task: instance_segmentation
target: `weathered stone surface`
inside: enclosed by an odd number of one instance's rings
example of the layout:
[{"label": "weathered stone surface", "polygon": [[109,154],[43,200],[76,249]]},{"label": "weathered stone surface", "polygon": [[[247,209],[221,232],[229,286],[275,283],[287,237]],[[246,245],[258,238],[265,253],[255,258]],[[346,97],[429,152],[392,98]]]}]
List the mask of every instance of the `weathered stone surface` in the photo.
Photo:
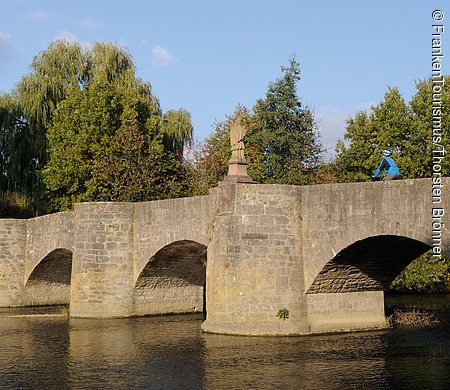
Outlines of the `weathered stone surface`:
[{"label": "weathered stone surface", "polygon": [[307,294],[306,296],[309,330],[310,333],[321,333],[384,328],[388,326],[387,322],[384,315],[384,304],[383,291],[366,291],[362,292],[335,293],[317,294]]},{"label": "weathered stone surface", "polygon": [[166,246],[155,254],[147,264],[139,276],[134,287],[133,302],[133,315],[140,315],[170,313],[180,313],[199,312],[203,311],[204,289],[206,278],[207,247],[193,241],[184,240],[175,242]]},{"label": "weathered stone surface", "polygon": [[[301,188],[292,186],[255,185],[237,185],[234,192],[234,207],[231,212],[220,214],[216,217],[208,251],[207,278],[207,318],[201,328],[207,332],[244,334],[293,334],[306,333],[308,328],[305,319],[305,306],[303,288],[301,254]],[[290,319],[283,321],[276,317],[278,310],[287,307],[290,312]],[[219,194],[219,199],[226,194]]]},{"label": "weathered stone surface", "polygon": [[[136,315],[203,311],[206,296],[207,318],[202,328],[209,332],[241,334],[299,334],[345,330],[377,328],[385,326],[382,289],[413,259],[432,245],[432,206],[449,210],[450,201],[443,196],[441,205],[431,205],[431,180],[424,179],[387,182],[305,186],[232,184],[212,189],[208,196],[137,203],[79,203],[73,212],[61,213],[25,220],[0,219],[0,307],[71,302],[71,315],[79,317],[120,317]],[[449,231],[444,227],[441,232],[442,252],[450,254]],[[289,319],[277,318],[278,309],[289,309]],[[443,193],[448,193],[450,179],[445,178]],[[446,213],[441,222],[448,226]]]},{"label": "weathered stone surface", "polygon": [[[368,238],[380,236],[387,237],[377,239],[380,246],[389,247],[387,251],[392,254],[403,246],[400,239],[404,237],[432,247],[432,224],[431,181],[427,179],[383,182],[307,186],[302,188],[303,246],[305,289],[309,291],[317,277],[328,263],[335,259],[337,255],[354,244],[360,242],[354,248],[363,252]],[[442,251],[450,253],[450,242],[448,230],[443,231]],[[443,198],[444,203],[437,206],[449,210],[450,198]],[[444,192],[448,194],[450,179],[444,179]],[[397,244],[393,245],[389,236],[399,237]],[[417,257],[426,249],[418,244]],[[398,270],[398,266],[392,263],[389,267]],[[443,218],[447,220],[447,213]],[[396,275],[386,275],[391,277]]]},{"label": "weathered stone surface", "polygon": [[0,306],[8,307],[9,306],[18,306],[22,304],[23,300],[23,293],[24,285],[23,281],[25,264],[27,231],[26,232],[27,221],[23,220],[4,219],[0,219]]}]

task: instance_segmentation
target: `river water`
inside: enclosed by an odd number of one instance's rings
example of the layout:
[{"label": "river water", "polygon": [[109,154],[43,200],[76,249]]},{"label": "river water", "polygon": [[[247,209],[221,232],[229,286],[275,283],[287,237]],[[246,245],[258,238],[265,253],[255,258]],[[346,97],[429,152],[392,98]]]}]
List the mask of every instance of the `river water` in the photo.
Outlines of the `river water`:
[{"label": "river water", "polygon": [[[185,315],[102,320],[70,319],[59,316],[23,316],[31,310],[1,309],[0,314],[0,389],[7,389],[346,389],[450,389],[450,334],[440,328],[407,328],[368,332],[294,337],[243,337],[203,334],[200,329],[202,315]],[[32,314],[43,313],[41,308],[31,309]]]}]

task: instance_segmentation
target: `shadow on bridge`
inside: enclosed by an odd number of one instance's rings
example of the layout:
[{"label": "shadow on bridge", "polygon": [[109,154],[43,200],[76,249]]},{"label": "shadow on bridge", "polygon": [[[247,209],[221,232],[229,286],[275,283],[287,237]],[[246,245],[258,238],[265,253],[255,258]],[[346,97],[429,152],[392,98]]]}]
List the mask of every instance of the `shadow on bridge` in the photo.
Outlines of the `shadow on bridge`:
[{"label": "shadow on bridge", "polygon": [[205,303],[206,266],[207,250],[206,246],[197,242],[188,240],[182,240],[171,243],[162,248],[152,256],[140,274],[135,284],[133,298],[134,307],[133,315],[142,315],[166,313],[177,313],[200,312],[204,311]]},{"label": "shadow on bridge", "polygon": [[370,237],[356,242],[344,249],[325,265],[308,290],[307,294],[328,293],[338,293],[386,290],[390,284],[411,262],[431,248],[430,246],[420,241],[401,236],[389,235],[379,235],[381,236]]},{"label": "shadow on bridge", "polygon": [[72,252],[66,249],[60,248],[54,250],[44,257],[40,263],[34,268],[25,284],[25,305],[50,305],[69,304],[70,300],[70,292],[72,265]]}]

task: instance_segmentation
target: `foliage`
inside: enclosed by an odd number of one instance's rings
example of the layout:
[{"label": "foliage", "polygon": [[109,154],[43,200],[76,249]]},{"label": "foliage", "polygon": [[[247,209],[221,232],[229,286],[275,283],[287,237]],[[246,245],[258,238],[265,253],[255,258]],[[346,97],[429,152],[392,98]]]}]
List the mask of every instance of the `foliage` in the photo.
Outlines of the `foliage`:
[{"label": "foliage", "polygon": [[312,112],[308,107],[304,107],[297,96],[297,83],[300,78],[300,69],[298,63],[294,57],[290,59],[289,67],[282,67],[283,76],[269,84],[265,99],[258,99],[251,112],[241,105],[237,106],[233,114],[224,121],[216,124],[215,132],[196,150],[190,160],[191,174],[193,178],[194,192],[203,193],[209,188],[215,186],[226,175],[228,162],[230,155],[230,126],[232,122],[238,120],[246,127],[248,132],[244,140],[246,159],[249,163],[248,172],[253,179],[260,183],[297,184],[305,184],[314,182],[313,174],[320,160],[322,149],[319,143],[319,137]]},{"label": "foliage", "polygon": [[[68,43],[62,40],[53,43],[44,51],[34,58],[30,73],[22,78],[11,95],[2,96],[0,100],[1,152],[1,163],[10,182],[1,189],[22,192],[31,199],[39,199],[38,194],[46,191],[50,211],[70,208],[75,201],[90,200],[144,200],[168,196],[180,196],[186,192],[181,166],[184,146],[192,136],[192,125],[189,113],[184,110],[170,110],[163,115],[157,98],[152,95],[150,85],[136,78],[134,65],[131,57],[127,51],[115,45],[101,42],[95,42],[89,50],[82,50],[78,43]],[[31,161],[39,161],[39,166],[30,174],[28,167]]]},{"label": "foliage", "polygon": [[70,316],[70,307],[68,306],[64,306],[60,309],[60,313],[62,317],[64,317],[69,318]]},{"label": "foliage", "polygon": [[[397,88],[389,88],[379,105],[372,106],[369,112],[363,111],[358,113],[347,121],[347,128],[344,137],[348,144],[341,141],[337,144],[336,172],[340,182],[368,181],[375,171],[381,159],[381,150],[386,149],[394,151],[394,158],[400,169],[403,178],[415,178],[430,177],[432,173],[433,140],[432,136],[433,118],[431,107],[432,97],[432,79],[419,81],[416,85],[418,91],[412,98],[410,103],[406,104]],[[446,76],[442,92],[443,107],[441,113],[444,132],[441,142],[447,150],[450,145],[448,134],[450,127],[450,76]],[[447,154],[442,163],[444,171],[448,171],[450,161]]]},{"label": "foliage", "polygon": [[312,177],[312,184],[334,184],[338,182],[338,176],[336,172],[337,169],[335,161],[328,162],[322,161],[313,172]]},{"label": "foliage", "polygon": [[15,101],[11,95],[5,94],[0,96],[0,201],[6,208],[14,205],[10,203],[15,197],[11,196],[11,192],[20,193],[22,198],[31,194],[33,181],[32,175],[29,172],[30,152],[33,147],[30,135],[29,128],[19,115],[19,110]]},{"label": "foliage", "polygon": [[[433,112],[431,108],[433,83],[431,79],[419,81],[416,85],[417,91],[408,104],[404,101],[397,88],[388,88],[383,100],[377,105],[372,106],[369,111],[361,111],[347,121],[347,128],[344,138],[347,142],[340,141],[337,145],[337,158],[331,165],[334,169],[336,178],[340,182],[348,182],[367,181],[372,176],[381,160],[381,150],[389,149],[394,151],[394,159],[399,167],[403,178],[420,178],[432,176],[433,140],[432,136],[433,120]],[[408,266],[391,285],[391,290],[405,292],[441,292],[448,291],[449,287],[448,272],[449,263],[435,260],[428,255],[423,255]],[[446,76],[442,91],[442,108],[436,113],[442,116],[443,135],[440,142],[448,151],[450,144],[448,136],[450,128],[450,76]],[[442,162],[443,172],[447,172],[450,166],[447,154]],[[322,175],[318,180],[324,180]]]},{"label": "foliage", "polygon": [[289,319],[289,314],[290,316],[289,310],[285,308],[281,308],[283,309],[279,309],[277,313],[277,317],[284,320]]},{"label": "foliage", "polygon": [[234,113],[224,121],[215,123],[215,131],[206,140],[199,142],[193,146],[187,159],[187,163],[190,179],[191,195],[206,195],[210,188],[217,186],[218,182],[222,180],[227,173],[228,169],[228,163],[231,157],[230,138],[230,128],[233,121],[239,120],[248,126],[248,122],[249,114],[245,107],[238,105]]},{"label": "foliage", "polygon": [[0,200],[0,218],[14,218],[18,219],[25,218],[29,218],[33,216],[33,210],[27,202],[25,197],[19,195],[19,194],[11,192],[4,192],[2,197]]},{"label": "foliage", "polygon": [[161,125],[164,136],[164,144],[166,149],[171,151],[178,156],[183,156],[184,148],[186,143],[190,144],[192,142],[193,130],[190,113],[185,110],[182,109],[178,110],[168,110],[164,115],[161,122]]},{"label": "foliage", "polygon": [[318,165],[322,150],[319,141],[318,132],[313,115],[310,109],[303,106],[297,95],[297,83],[300,79],[300,66],[293,56],[288,67],[282,67],[283,76],[274,82],[270,83],[265,98],[258,100],[253,108],[253,113],[250,118],[250,127],[246,142],[248,146],[249,164],[249,172],[253,179],[261,183],[296,184],[307,184],[311,182],[311,169]]},{"label": "foliage", "polygon": [[441,259],[435,258],[432,255],[432,251],[430,251],[415,260],[407,266],[391,284],[389,289],[392,291],[404,293],[446,293],[450,292],[450,259],[445,257]]},{"label": "foliage", "polygon": [[[174,152],[179,152],[185,137],[192,133],[189,114],[182,112],[171,111],[167,116],[163,117],[157,100],[151,93],[150,85],[144,84],[135,78],[133,68],[126,67],[119,73],[105,72],[103,67],[98,66],[98,74],[94,74],[89,82],[83,89],[71,88],[66,99],[59,104],[54,114],[53,126],[48,130],[50,160],[43,172],[43,179],[49,190],[53,205],[58,209],[68,209],[74,202],[85,201],[104,201],[108,200],[125,201],[149,200],[182,195],[181,158],[177,158]],[[174,142],[165,148],[164,142],[173,139],[178,148],[174,147]],[[176,128],[171,123],[171,118],[181,122]],[[162,122],[170,131],[169,135],[164,133]],[[94,61],[91,68],[97,69]]]}]

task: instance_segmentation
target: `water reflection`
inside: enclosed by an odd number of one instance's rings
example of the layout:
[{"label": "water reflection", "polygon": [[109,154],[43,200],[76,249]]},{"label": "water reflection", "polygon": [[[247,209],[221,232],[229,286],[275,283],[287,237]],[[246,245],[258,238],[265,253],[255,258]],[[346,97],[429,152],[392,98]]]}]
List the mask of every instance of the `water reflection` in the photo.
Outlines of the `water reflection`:
[{"label": "water reflection", "polygon": [[412,388],[445,389],[450,382],[450,335],[438,329],[411,329],[319,336],[272,338],[239,337],[202,334],[200,330],[201,316],[190,315],[107,320],[91,320],[50,318],[0,318],[0,388],[73,389],[125,389],[142,388],[153,389],[243,389],[247,388],[270,389],[366,389]]}]

